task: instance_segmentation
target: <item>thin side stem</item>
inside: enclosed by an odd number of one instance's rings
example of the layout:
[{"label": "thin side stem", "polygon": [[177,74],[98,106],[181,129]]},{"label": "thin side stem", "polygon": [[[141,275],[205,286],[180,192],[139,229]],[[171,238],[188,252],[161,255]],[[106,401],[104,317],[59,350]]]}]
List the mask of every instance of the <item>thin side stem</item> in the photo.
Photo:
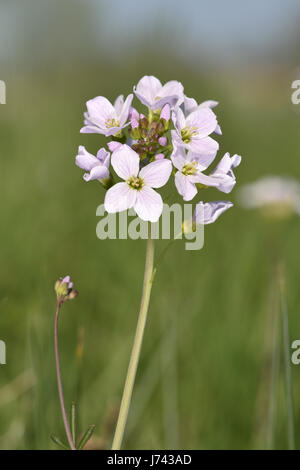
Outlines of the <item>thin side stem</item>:
[{"label": "thin side stem", "polygon": [[112,450],[119,450],[121,447],[128,415],[135,379],[138,364],[139,360],[148,310],[153,279],[154,247],[154,242],[151,238],[151,231],[148,235],[146,251],[146,256],[142,296],[137,326],[129,364],[125,384],[115,433],[112,445]]},{"label": "thin side stem", "polygon": [[59,395],[62,414],[65,429],[68,441],[70,446],[72,450],[76,450],[76,448],[73,441],[66,413],[64,399],[61,375],[58,346],[58,319],[61,303],[58,301],[55,315],[54,330],[55,357],[57,377]]}]

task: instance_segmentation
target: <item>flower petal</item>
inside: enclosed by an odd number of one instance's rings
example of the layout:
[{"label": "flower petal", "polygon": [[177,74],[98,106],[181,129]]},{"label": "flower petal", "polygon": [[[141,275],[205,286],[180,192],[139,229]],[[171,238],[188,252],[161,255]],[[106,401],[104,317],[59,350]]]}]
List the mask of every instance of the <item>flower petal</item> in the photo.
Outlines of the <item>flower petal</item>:
[{"label": "flower petal", "polygon": [[187,126],[191,127],[192,129],[194,126],[197,130],[197,137],[201,138],[206,137],[210,134],[215,130],[218,123],[217,122],[216,116],[210,108],[204,108],[199,108],[187,116],[186,121]]},{"label": "flower petal", "polygon": [[192,200],[197,193],[197,189],[195,185],[195,184],[190,181],[188,176],[183,175],[180,171],[175,174],[175,184],[179,194],[182,196],[185,201],[189,201]]},{"label": "flower petal", "polygon": [[162,87],[161,83],[156,77],[152,76],[144,76],[138,83],[136,87],[134,87],[134,92],[139,100],[146,106],[151,107],[155,103],[155,99]]},{"label": "flower petal", "polygon": [[199,155],[199,157],[203,155],[207,156],[211,156],[215,157],[219,148],[219,143],[210,137],[204,137],[206,138],[196,139],[192,139],[191,143],[185,145],[186,148]]},{"label": "flower petal", "polygon": [[196,224],[210,224],[216,221],[219,216],[234,205],[229,201],[214,201],[206,203],[199,202],[196,206],[193,218]]},{"label": "flower petal", "polygon": [[78,154],[76,157],[75,161],[77,166],[86,171],[91,171],[92,168],[98,165],[99,165],[99,160],[93,155],[88,152],[87,151],[84,146],[79,146],[78,150]]},{"label": "flower petal", "polygon": [[108,99],[102,96],[97,97],[90,100],[86,103],[88,111],[88,119],[93,121],[91,123],[98,125],[103,129],[107,128],[106,127],[105,123],[107,119],[110,119],[116,117],[115,109]]},{"label": "flower petal", "polygon": [[166,184],[171,174],[172,170],[172,164],[170,160],[166,159],[163,159],[152,162],[141,169],[140,174],[147,186],[154,188],[160,188]]},{"label": "flower petal", "polygon": [[126,144],[123,145],[112,154],[111,163],[115,171],[119,177],[125,180],[132,176],[137,176],[139,169],[139,164],[140,160],[138,154],[128,146]]},{"label": "flower petal", "polygon": [[212,162],[214,160],[215,156],[214,154],[203,155],[189,151],[187,155],[188,160],[191,161],[197,161],[198,165],[198,170],[201,171],[202,171],[208,168],[208,167]]},{"label": "flower petal", "polygon": [[109,189],[106,193],[104,203],[105,210],[109,213],[121,212],[122,211],[133,207],[135,203],[136,199],[137,191],[132,189],[125,183],[117,183]]},{"label": "flower petal", "polygon": [[117,116],[120,116],[124,103],[124,95],[119,95],[116,99],[114,103],[114,105],[115,111]]},{"label": "flower petal", "polygon": [[144,221],[157,222],[162,212],[163,208],[163,202],[161,196],[156,191],[149,187],[145,186],[141,191],[137,191],[136,201],[134,207],[135,210],[138,216]]},{"label": "flower petal", "polygon": [[86,182],[91,181],[97,179],[99,180],[104,178],[108,178],[109,174],[109,169],[108,171],[107,167],[102,164],[98,164],[98,166],[96,166],[89,172],[91,173],[85,173],[83,177]]},{"label": "flower petal", "polygon": [[133,94],[129,94],[126,99],[122,107],[120,114],[118,112],[117,115],[119,118],[120,126],[123,127],[126,122],[128,118],[129,112],[133,98]]}]

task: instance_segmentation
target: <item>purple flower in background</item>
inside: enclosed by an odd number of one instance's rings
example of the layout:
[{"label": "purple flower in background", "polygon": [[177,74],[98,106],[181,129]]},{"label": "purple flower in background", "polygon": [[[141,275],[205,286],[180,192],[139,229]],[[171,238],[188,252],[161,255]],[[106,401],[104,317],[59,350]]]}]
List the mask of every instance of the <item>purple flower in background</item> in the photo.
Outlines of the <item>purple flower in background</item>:
[{"label": "purple flower in background", "polygon": [[211,109],[206,107],[198,109],[192,112],[186,117],[181,109],[178,107],[173,111],[172,118],[176,130],[171,130],[172,139],[174,147],[183,146],[184,148],[200,155],[211,156],[215,156],[219,148],[219,144],[209,136],[213,132],[214,132],[217,126],[217,118]]},{"label": "purple flower in background", "polygon": [[100,181],[104,179],[109,178],[109,173],[110,153],[103,148],[99,150],[96,157],[88,152],[87,151],[84,146],[79,146],[78,153],[76,157],[76,165],[87,172],[83,176],[84,181],[91,181],[96,179]]},{"label": "purple flower in background", "polygon": [[119,212],[133,207],[137,214],[142,220],[156,222],[159,218],[163,209],[163,202],[161,196],[152,188],[160,188],[166,184],[170,176],[172,169],[171,161],[166,159],[157,160],[147,165],[140,170],[140,159],[138,154],[127,145],[124,145],[113,153],[111,161],[113,167],[118,176],[126,182],[117,183],[107,191],[104,203],[106,211],[110,213]]},{"label": "purple flower in background", "polygon": [[216,221],[221,214],[233,206],[233,204],[229,201],[216,201],[204,203],[201,200],[196,206],[193,216],[193,222],[196,224],[210,224]]},{"label": "purple flower in background", "polygon": [[185,201],[191,201],[197,193],[196,183],[200,183],[207,186],[218,186],[222,180],[217,177],[213,177],[205,175],[202,172],[210,165],[214,158],[214,155],[206,156],[200,156],[190,151],[187,154],[183,147],[178,147],[172,155],[171,159],[176,169],[178,170],[175,175],[175,184],[178,191]]},{"label": "purple flower in background", "polygon": [[98,133],[107,136],[115,135],[121,132],[124,127],[128,125],[127,121],[131,104],[133,98],[133,94],[129,94],[125,101],[123,95],[118,96],[113,106],[107,98],[100,96],[90,100],[86,103],[87,107],[87,111],[84,115],[85,119],[85,126],[81,129],[80,133]]},{"label": "purple flower in background", "polygon": [[136,87],[134,87],[134,92],[137,97],[144,105],[153,110],[161,109],[166,104],[173,106],[178,105],[182,103],[184,98],[183,87],[181,83],[177,81],[173,80],[168,82],[164,85],[161,84],[160,80],[153,76],[144,76],[138,83]]},{"label": "purple flower in background", "polygon": [[232,169],[236,167],[240,164],[241,160],[241,156],[236,154],[231,157],[229,153],[227,152],[220,161],[217,166],[211,174],[210,177],[216,177],[220,180],[220,184],[216,186],[219,190],[225,193],[231,192],[236,183],[236,179]]}]

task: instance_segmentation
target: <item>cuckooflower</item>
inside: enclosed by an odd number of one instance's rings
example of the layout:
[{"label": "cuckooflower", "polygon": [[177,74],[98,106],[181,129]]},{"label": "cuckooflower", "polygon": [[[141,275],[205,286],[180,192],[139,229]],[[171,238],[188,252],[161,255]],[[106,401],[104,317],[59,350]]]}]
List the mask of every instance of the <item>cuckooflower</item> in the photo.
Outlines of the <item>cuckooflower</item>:
[{"label": "cuckooflower", "polygon": [[232,169],[236,167],[240,164],[241,160],[241,156],[235,154],[231,158],[229,153],[227,152],[220,161],[216,167],[213,171],[210,176],[212,177],[216,177],[221,181],[216,187],[221,191],[225,193],[230,193],[236,183],[236,179]]},{"label": "cuckooflower", "polygon": [[196,183],[200,183],[207,186],[217,186],[223,181],[223,174],[220,179],[218,176],[214,177],[208,176],[202,173],[211,163],[214,159],[214,155],[206,156],[200,156],[190,151],[186,152],[183,147],[178,147],[173,153],[171,157],[173,163],[176,169],[178,170],[175,175],[175,184],[178,191],[185,201],[191,201],[197,193]]},{"label": "cuckooflower", "polygon": [[76,157],[76,165],[82,169],[88,172],[83,175],[83,179],[86,181],[91,181],[96,179],[102,182],[109,177],[109,173],[110,153],[103,148],[99,150],[96,157],[88,152],[87,151],[84,146],[79,146],[78,153]]},{"label": "cuckooflower", "polygon": [[123,95],[120,95],[112,105],[108,99],[102,96],[97,97],[86,102],[87,110],[84,114],[85,120],[85,126],[81,129],[80,133],[98,133],[107,136],[115,135],[121,132],[122,129],[128,125],[127,121],[131,104],[133,98],[133,94],[129,94],[125,101]]},{"label": "cuckooflower", "polygon": [[233,204],[229,201],[215,201],[204,203],[201,200],[196,206],[193,216],[193,222],[196,224],[210,224],[216,221],[221,214],[233,206]]},{"label": "cuckooflower", "polygon": [[152,188],[160,188],[166,184],[170,176],[172,169],[171,161],[166,159],[157,160],[145,166],[140,171],[140,159],[138,154],[127,145],[124,145],[114,152],[111,159],[111,163],[117,175],[125,181],[116,184],[107,191],[105,198],[104,205],[107,212],[112,213],[119,212],[133,207],[138,216],[143,220],[152,222],[156,222],[159,218],[163,209],[163,202],[161,196]]},{"label": "cuckooflower", "polygon": [[73,287],[73,282],[71,282],[70,277],[69,275],[63,278],[61,277],[56,281],[55,285],[55,289],[58,301],[61,303],[63,303],[74,298],[78,295],[78,291],[74,290]]},{"label": "cuckooflower", "polygon": [[161,109],[166,103],[172,106],[178,105],[182,103],[184,98],[183,87],[181,83],[177,81],[173,80],[168,82],[164,85],[161,84],[160,80],[153,76],[144,76],[138,83],[136,87],[134,87],[134,92],[138,99],[145,105],[149,108],[153,110]]},{"label": "cuckooflower", "polygon": [[178,107],[173,111],[172,116],[173,122],[176,130],[171,130],[172,139],[174,147],[182,146],[191,151],[200,155],[215,157],[219,147],[219,144],[208,135],[214,132],[217,126],[217,118],[211,109],[207,107],[199,108],[192,112],[186,117],[181,109]]},{"label": "cuckooflower", "polygon": [[[183,106],[183,110],[184,114],[186,117],[192,112],[196,110],[196,109],[207,108],[213,109],[215,107],[219,104],[217,101],[212,100],[208,100],[203,102],[199,104],[197,102],[194,98],[190,98],[186,96],[184,98]],[[219,135],[223,135],[220,127],[218,123],[214,132],[215,133]]]},{"label": "cuckooflower", "polygon": [[300,182],[295,179],[287,177],[268,176],[260,179],[252,183],[247,184],[239,190],[238,195],[241,205],[247,208],[259,208],[263,209],[265,214],[270,216],[283,218],[295,213],[300,215]]}]

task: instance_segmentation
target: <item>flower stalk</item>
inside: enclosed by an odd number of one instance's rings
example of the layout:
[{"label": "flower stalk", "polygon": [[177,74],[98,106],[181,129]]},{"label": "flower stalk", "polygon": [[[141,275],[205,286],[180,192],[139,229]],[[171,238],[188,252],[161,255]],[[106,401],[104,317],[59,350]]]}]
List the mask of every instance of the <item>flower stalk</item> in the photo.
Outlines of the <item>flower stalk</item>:
[{"label": "flower stalk", "polygon": [[61,376],[60,362],[59,358],[58,341],[58,320],[60,308],[62,303],[58,298],[57,305],[55,314],[54,329],[54,335],[55,357],[56,369],[59,395],[62,414],[65,429],[68,441],[71,449],[76,451],[76,448],[72,438],[72,435],[70,429],[69,424],[66,413],[63,390]]},{"label": "flower stalk", "polygon": [[151,292],[153,281],[154,253],[154,241],[151,237],[151,231],[149,230],[146,249],[146,255],[144,275],[143,288],[142,296],[136,331],[129,364],[124,388],[120,408],[119,414],[112,446],[112,450],[120,450],[121,447],[130,406],[135,379],[137,369],[139,361],[141,349],[147,317]]}]

